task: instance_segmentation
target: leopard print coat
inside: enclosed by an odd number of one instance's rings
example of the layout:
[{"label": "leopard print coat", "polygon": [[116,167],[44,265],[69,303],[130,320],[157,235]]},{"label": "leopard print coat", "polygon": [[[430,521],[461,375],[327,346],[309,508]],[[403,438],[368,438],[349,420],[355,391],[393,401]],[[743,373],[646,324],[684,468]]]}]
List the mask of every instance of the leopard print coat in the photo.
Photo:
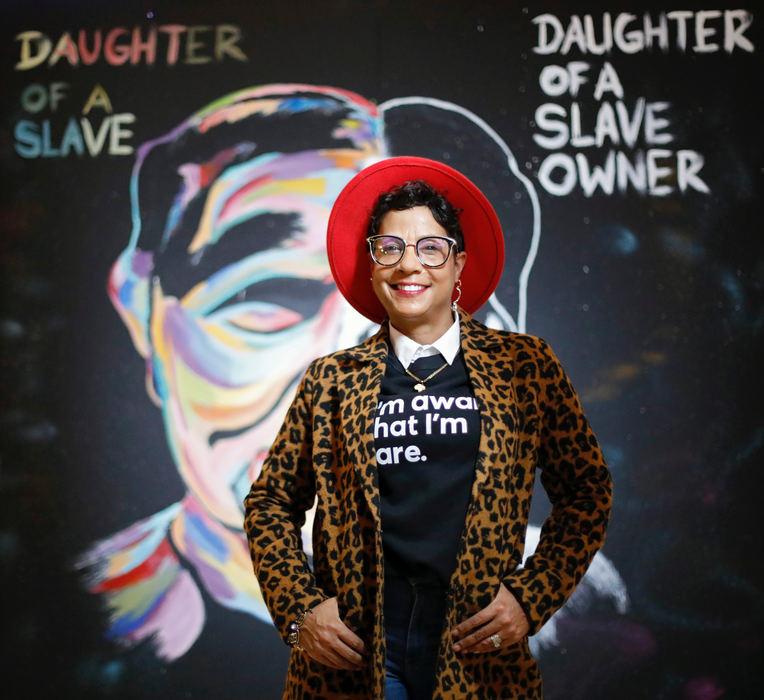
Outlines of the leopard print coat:
[{"label": "leopard print coat", "polygon": [[[470,502],[449,590],[447,612],[440,649],[434,699],[492,698],[541,699],[541,677],[526,640],[492,653],[460,656],[453,651],[449,630],[490,603],[502,581],[520,601],[534,634],[568,598],[604,539],[612,497],[612,483],[596,439],[565,374],[546,342],[531,336],[491,330],[461,312],[461,347],[481,416],[481,435]],[[256,574],[276,628],[286,641],[289,624],[303,611],[329,596],[337,596],[341,617],[371,649],[367,665],[360,671],[335,670],[313,661],[306,653],[295,650],[291,654],[284,698],[363,700],[384,698],[385,650],[382,604],[384,588],[379,494],[372,425],[388,349],[388,330],[384,324],[377,334],[360,345],[317,359],[308,369],[260,474],[245,501],[245,524]],[[536,468],[553,506],[543,526],[538,550],[520,567]],[[316,496],[317,506],[313,527],[313,572],[301,546],[300,527]]]}]

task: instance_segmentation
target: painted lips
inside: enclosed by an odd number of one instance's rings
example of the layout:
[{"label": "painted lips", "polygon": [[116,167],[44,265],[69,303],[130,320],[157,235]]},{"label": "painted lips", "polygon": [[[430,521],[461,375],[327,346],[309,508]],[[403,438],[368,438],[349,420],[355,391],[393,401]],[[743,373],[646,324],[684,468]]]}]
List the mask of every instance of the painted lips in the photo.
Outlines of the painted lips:
[{"label": "painted lips", "polygon": [[395,290],[401,293],[408,294],[416,294],[421,292],[427,289],[426,285],[414,284],[398,284],[394,285],[391,285]]}]

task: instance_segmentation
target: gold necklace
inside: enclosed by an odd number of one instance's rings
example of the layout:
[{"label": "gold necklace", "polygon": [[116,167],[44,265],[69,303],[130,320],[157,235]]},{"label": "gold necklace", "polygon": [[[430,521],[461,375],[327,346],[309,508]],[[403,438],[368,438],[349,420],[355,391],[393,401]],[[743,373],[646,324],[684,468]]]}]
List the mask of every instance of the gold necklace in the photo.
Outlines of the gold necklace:
[{"label": "gold necklace", "polygon": [[428,376],[424,380],[420,378],[413,373],[407,368],[404,368],[406,373],[411,377],[418,382],[414,385],[414,390],[417,392],[423,392],[426,388],[425,383],[431,379],[448,366],[448,360],[442,366],[438,368]]}]

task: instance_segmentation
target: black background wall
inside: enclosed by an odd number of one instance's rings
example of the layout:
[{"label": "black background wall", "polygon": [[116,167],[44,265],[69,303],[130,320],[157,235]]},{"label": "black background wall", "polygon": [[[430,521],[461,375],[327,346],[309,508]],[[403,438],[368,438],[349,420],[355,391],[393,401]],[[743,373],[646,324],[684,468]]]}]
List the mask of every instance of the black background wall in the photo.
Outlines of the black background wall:
[{"label": "black background wall", "polygon": [[[78,119],[96,83],[103,87],[116,114],[134,114],[122,143],[128,151],[167,132],[198,109],[235,90],[260,84],[300,82],[348,89],[378,103],[412,94],[453,102],[483,118],[508,144],[540,196],[541,246],[529,281],[527,331],[549,339],[574,382],[606,452],[616,482],[615,505],[605,553],[624,581],[630,602],[627,612],[597,606],[559,630],[559,644],[540,655],[549,698],[673,698],[691,700],[760,697],[763,611],[760,495],[764,434],[760,396],[763,253],[761,241],[761,24],[759,16],[724,50],[725,6],[698,20],[699,4],[453,2],[301,2],[3,2],[2,243],[2,460],[0,467],[4,686],[11,697],[34,697],[69,691],[80,697],[279,697],[288,653],[271,627],[246,614],[228,611],[208,600],[205,629],[191,650],[172,664],[158,662],[149,645],[123,650],[103,639],[106,620],[97,596],[87,593],[73,562],[90,544],[176,501],[185,492],[167,448],[160,417],[143,388],[143,366],[106,294],[106,275],[131,233],[129,181],[135,153],[62,154],[61,138],[70,115]],[[245,61],[200,50],[209,62],[169,64],[161,48],[153,65],[71,65],[67,58],[20,71],[21,32],[38,30],[56,42],[63,32],[151,25],[236,25]],[[553,102],[568,116],[579,104],[583,135],[591,134],[601,102],[618,100],[612,90],[596,99],[593,88],[606,61],[619,79],[630,116],[642,97],[666,123],[649,144],[641,134],[635,144],[544,147],[537,138],[559,133],[543,126],[538,107]],[[636,14],[633,29],[672,10],[688,10],[686,48],[680,48],[679,20],[668,21],[668,47],[583,54],[580,44],[539,54],[539,16],[549,12],[565,27],[588,12],[601,39],[603,15]],[[667,150],[655,160],[661,171],[652,188],[586,192],[575,169],[567,193],[561,168],[545,176],[545,160],[558,152],[565,168],[580,155],[589,166],[606,164],[609,150],[621,150],[631,163],[650,148]],[[546,94],[539,78],[572,75],[549,67],[584,61],[590,66],[577,96]],[[42,102],[55,81],[69,84],[55,111]],[[21,120],[33,122],[41,140],[18,136]],[[682,157],[692,172],[683,181],[676,169]],[[46,156],[42,133],[47,119],[52,139]],[[743,14],[727,15],[732,27],[741,28]],[[90,115],[97,124],[105,113],[96,107]]]}]

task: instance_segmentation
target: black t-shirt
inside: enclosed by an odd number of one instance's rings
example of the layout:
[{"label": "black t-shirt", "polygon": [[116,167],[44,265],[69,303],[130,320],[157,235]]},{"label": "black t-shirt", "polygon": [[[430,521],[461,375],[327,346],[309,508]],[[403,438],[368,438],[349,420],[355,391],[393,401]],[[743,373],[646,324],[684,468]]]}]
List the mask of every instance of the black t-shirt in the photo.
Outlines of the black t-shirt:
[{"label": "black t-shirt", "polygon": [[[447,585],[455,565],[457,545],[463,529],[472,485],[479,440],[480,421],[477,403],[473,396],[461,354],[457,355],[453,363],[426,382],[426,390],[420,393],[414,390],[415,380],[407,374],[391,349],[375,415],[374,432],[381,500],[381,515],[385,556],[400,573],[416,576],[436,576]],[[417,377],[424,378],[445,363],[444,358],[440,354],[416,360],[409,368]]]}]

